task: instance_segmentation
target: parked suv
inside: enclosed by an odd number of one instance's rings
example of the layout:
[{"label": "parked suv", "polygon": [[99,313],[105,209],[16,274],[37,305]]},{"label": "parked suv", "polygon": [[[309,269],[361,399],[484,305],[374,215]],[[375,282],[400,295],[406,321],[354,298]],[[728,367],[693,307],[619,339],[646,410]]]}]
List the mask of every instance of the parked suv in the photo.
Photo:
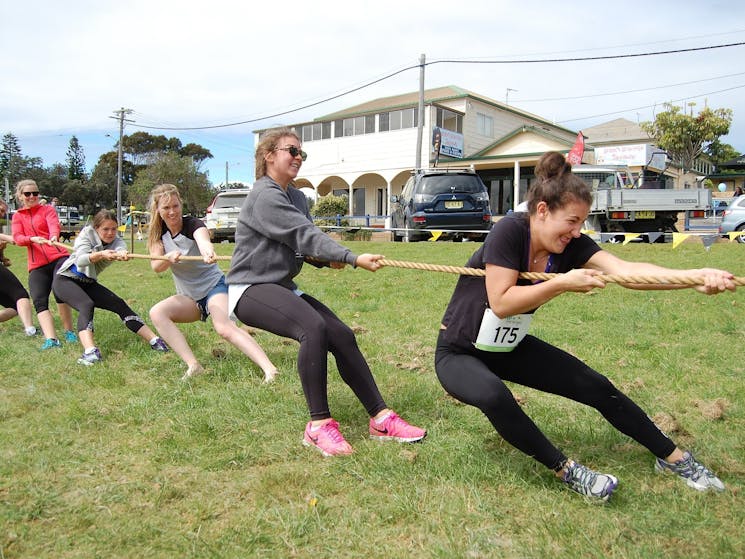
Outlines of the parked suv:
[{"label": "parked suv", "polygon": [[229,189],[218,192],[206,211],[205,224],[210,234],[211,239],[215,242],[226,240],[234,241],[237,221],[240,210],[250,190],[248,189]]},{"label": "parked suv", "polygon": [[401,195],[391,197],[391,223],[394,241],[414,241],[430,238],[430,233],[426,230],[445,230],[442,237],[451,238],[484,238],[492,226],[492,219],[487,188],[481,179],[472,169],[454,168],[416,169],[405,185]]}]

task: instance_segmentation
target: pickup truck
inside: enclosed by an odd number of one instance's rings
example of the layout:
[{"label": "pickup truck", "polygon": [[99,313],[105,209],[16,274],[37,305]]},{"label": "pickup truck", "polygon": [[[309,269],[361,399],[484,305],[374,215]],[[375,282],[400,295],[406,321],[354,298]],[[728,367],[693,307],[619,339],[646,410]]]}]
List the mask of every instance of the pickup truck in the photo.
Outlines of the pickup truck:
[{"label": "pickup truck", "polygon": [[688,218],[703,218],[712,207],[712,194],[708,189],[673,189],[637,187],[627,167],[605,167],[590,165],[573,166],[572,171],[593,188],[594,199],[585,228],[598,232],[631,232],[638,233],[661,232],[677,232],[676,225],[680,212],[685,212]]}]

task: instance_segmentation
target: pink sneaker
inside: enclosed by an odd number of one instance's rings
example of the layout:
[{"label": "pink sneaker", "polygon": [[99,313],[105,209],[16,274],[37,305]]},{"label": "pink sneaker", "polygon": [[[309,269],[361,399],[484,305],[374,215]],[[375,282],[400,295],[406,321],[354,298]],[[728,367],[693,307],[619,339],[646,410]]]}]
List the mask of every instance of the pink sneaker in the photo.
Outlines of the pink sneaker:
[{"label": "pink sneaker", "polygon": [[311,430],[312,422],[307,423],[302,443],[306,446],[317,448],[324,456],[347,455],[353,453],[353,449],[347,442],[339,431],[339,426],[338,421],[332,420],[322,425],[316,430]]},{"label": "pink sneaker", "polygon": [[392,411],[389,416],[380,424],[376,422],[373,418],[370,419],[369,428],[371,438],[381,440],[395,440],[399,442],[417,442],[423,439],[426,435],[426,431],[418,427],[409,424]]}]

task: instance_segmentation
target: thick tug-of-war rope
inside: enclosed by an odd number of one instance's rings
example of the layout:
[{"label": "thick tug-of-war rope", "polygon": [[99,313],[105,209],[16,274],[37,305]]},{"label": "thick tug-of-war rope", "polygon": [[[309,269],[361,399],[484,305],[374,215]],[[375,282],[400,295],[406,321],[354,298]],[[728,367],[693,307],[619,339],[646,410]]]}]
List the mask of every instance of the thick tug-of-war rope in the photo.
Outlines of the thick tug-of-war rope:
[{"label": "thick tug-of-war rope", "polygon": [[[628,276],[605,274],[600,278],[607,283],[630,284],[679,285],[705,285],[704,277],[683,278],[674,276]],[[385,266],[432,271],[474,276],[485,276],[485,270],[473,268],[443,265],[429,264],[414,262],[382,259],[378,261],[381,266]],[[548,280],[563,275],[554,273],[523,272],[518,275],[521,279],[537,280]],[[745,277],[734,277],[733,282],[739,286],[745,285]]]},{"label": "thick tug-of-war rope", "polygon": [[[601,278],[605,283],[664,285],[678,286],[683,285],[688,286],[705,285],[704,277],[694,277],[686,278],[674,276],[629,276],[609,274],[603,274]],[[485,276],[485,270],[474,268],[385,259],[381,259],[377,262],[382,266],[431,271],[473,276]],[[523,279],[544,281],[563,275],[556,273],[522,272],[518,276]],[[126,253],[129,259],[168,260],[166,256]],[[180,261],[203,261],[202,256],[181,256]],[[738,286],[745,286],[745,277],[733,277],[733,283]],[[64,243],[45,241],[50,244],[69,250],[73,250]],[[216,261],[230,261],[232,256],[217,256]]]}]

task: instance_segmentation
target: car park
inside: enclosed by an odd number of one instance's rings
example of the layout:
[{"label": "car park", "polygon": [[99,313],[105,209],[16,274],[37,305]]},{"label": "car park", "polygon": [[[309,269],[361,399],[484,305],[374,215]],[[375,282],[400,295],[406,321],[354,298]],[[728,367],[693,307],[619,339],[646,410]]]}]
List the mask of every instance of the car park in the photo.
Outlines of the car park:
[{"label": "car park", "polygon": [[744,233],[744,234],[737,237],[737,241],[745,244],[745,194],[733,199],[722,215],[722,219],[719,226],[719,232],[722,236],[735,231]]},{"label": "car park", "polygon": [[430,230],[443,230],[441,237],[455,239],[483,239],[491,228],[492,222],[488,191],[480,177],[471,168],[439,168],[415,170],[404,186],[402,194],[391,198],[391,225],[394,241],[414,241],[428,239],[431,235]]},{"label": "car park", "polygon": [[206,210],[205,224],[210,234],[211,239],[215,242],[219,242],[225,240],[234,241],[237,221],[240,210],[250,190],[251,189],[229,189],[218,192]]}]

